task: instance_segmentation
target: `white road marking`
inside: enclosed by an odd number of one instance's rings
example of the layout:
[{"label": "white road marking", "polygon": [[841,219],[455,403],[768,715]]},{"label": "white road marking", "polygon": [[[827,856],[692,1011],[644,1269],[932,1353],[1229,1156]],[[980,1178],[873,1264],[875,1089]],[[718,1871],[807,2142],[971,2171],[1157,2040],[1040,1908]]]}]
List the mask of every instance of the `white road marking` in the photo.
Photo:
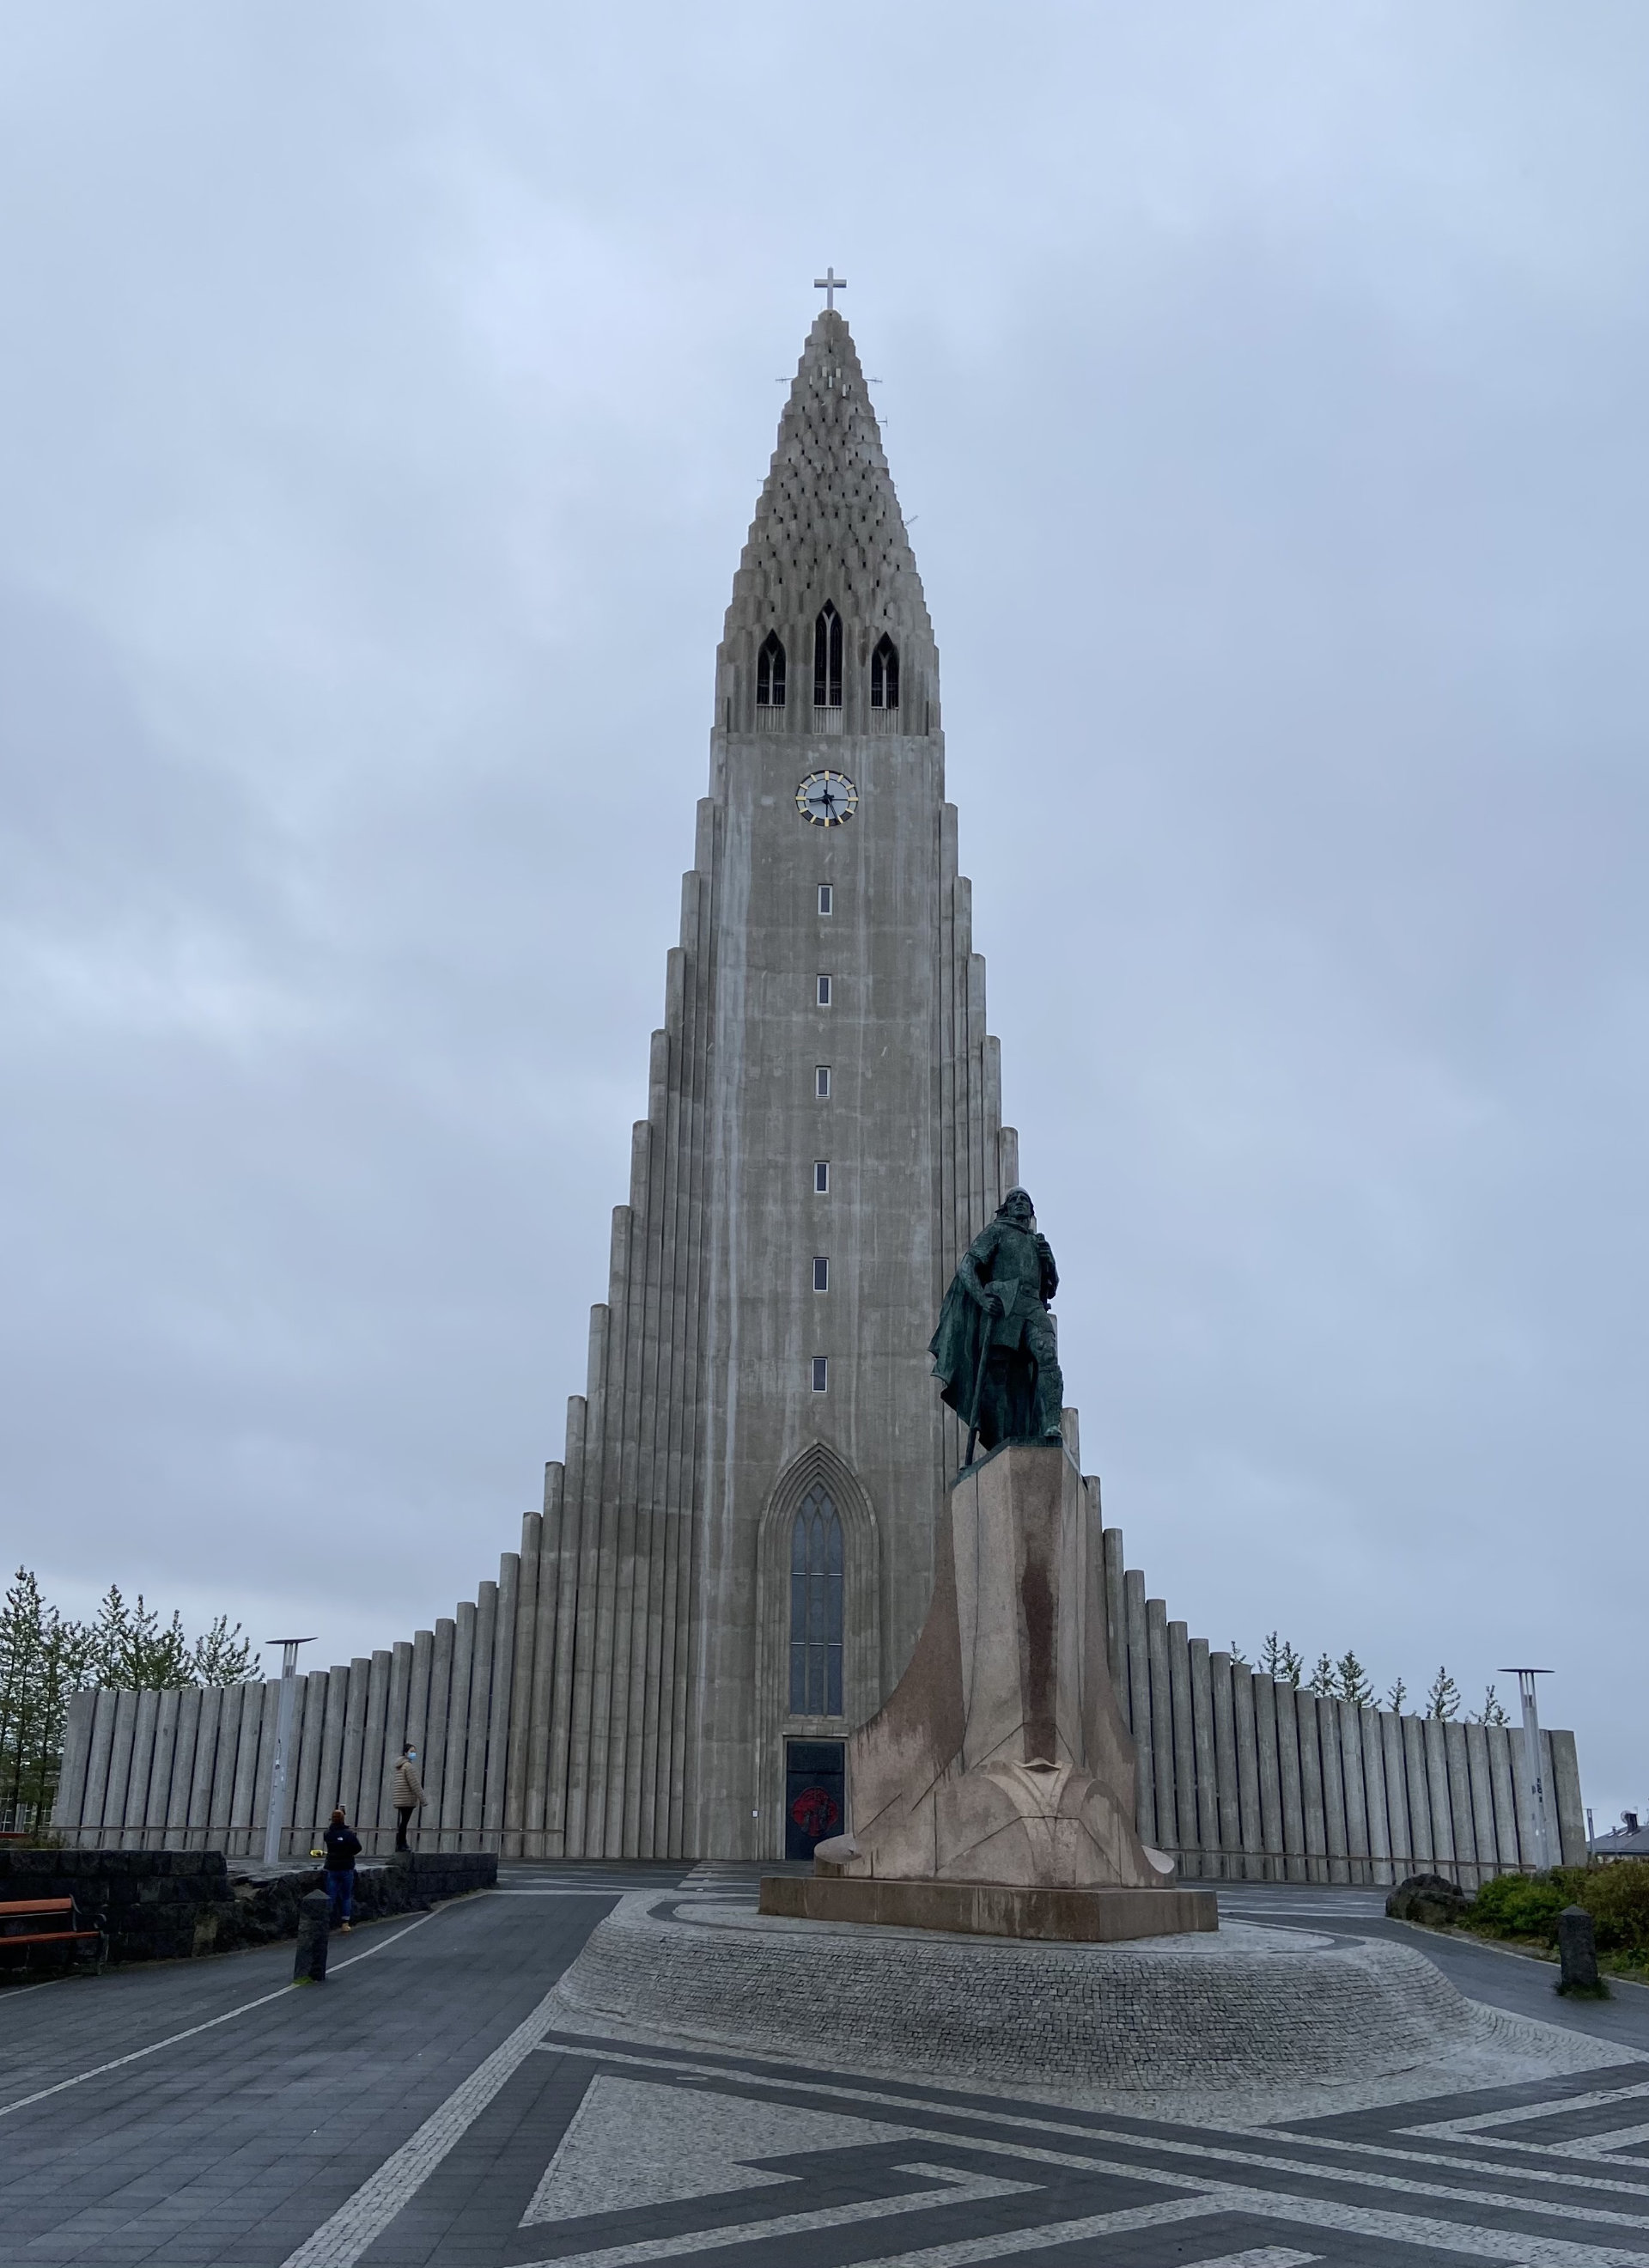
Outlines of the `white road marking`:
[{"label": "white road marking", "polygon": [[283,2268],[350,2268],[423,2184],[536,2046],[556,2017],[554,1986],[515,2029],[283,2264]]},{"label": "white road marking", "polygon": [[675,2237],[647,2240],[557,2257],[551,2262],[529,2264],[529,2268],[631,2268],[631,2264],[679,2257],[696,2252],[828,2229],[944,2205],[960,2205],[1037,2191],[1039,2184],[958,2172],[956,2169],[912,2162],[894,2170],[919,2175],[937,2185],[901,2198],[875,2199],[854,2205],[776,2216],[754,2224],[725,2226]]},{"label": "white road marking", "polygon": [[[121,2057],[90,2068],[25,2096],[0,2105],[0,2117],[156,2053],[284,1997],[298,1987],[292,1980],[273,1991]],[[420,1917],[390,1936],[334,1965],[339,1971],[374,1955],[436,1916],[433,1911]]]}]

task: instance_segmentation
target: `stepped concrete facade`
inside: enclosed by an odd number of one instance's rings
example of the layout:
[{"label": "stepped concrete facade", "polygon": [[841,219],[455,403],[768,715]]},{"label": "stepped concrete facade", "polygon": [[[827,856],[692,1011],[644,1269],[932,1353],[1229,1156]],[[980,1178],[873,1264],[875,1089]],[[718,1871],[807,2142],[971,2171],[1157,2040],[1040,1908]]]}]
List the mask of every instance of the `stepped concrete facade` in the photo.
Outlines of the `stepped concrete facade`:
[{"label": "stepped concrete facade", "polygon": [[[953,1265],[1020,1176],[1016,1135],[1001,1123],[999,1064],[945,777],[937,647],[865,378],[843,317],[820,313],[806,342],[737,575],[717,661],[710,770],[624,1203],[615,1211],[607,1299],[592,1311],[586,1389],[569,1401],[564,1447],[497,1580],[411,1639],[300,1681],[289,1778],[293,1852],[341,1800],[374,1849],[390,1839],[385,1774],[404,1737],[419,1747],[429,1803],[417,1825],[422,1847],[537,1857],[797,1856],[845,1826],[844,1744],[899,1683],[930,1605],[936,1535],[962,1443],[932,1381],[926,1344]],[[1137,1831],[1189,1874],[1385,1880],[1410,1863],[1494,1869],[1534,1848],[1511,1742],[1502,1731],[1384,1718],[1277,1687],[1187,1637],[1129,1573],[1091,1477],[1080,1483],[1120,1705],[1137,1749]],[[73,1705],[55,1822],[72,1841],[261,1850],[276,1718],[273,1684],[182,1693],[80,1695]],[[1547,1740],[1564,1854],[1585,1848],[1572,1739]]]}]

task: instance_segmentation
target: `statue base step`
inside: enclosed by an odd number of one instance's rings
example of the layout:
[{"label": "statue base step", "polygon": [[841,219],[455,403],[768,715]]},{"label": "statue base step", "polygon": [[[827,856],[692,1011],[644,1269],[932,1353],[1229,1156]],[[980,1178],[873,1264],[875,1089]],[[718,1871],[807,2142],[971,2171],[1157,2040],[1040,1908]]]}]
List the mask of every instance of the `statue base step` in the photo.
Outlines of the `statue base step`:
[{"label": "statue base step", "polygon": [[1065,1888],[939,1880],[814,1875],[762,1877],[758,1911],[783,1918],[1064,1942],[1109,1943],[1218,1931],[1217,1895],[1204,1889]]}]

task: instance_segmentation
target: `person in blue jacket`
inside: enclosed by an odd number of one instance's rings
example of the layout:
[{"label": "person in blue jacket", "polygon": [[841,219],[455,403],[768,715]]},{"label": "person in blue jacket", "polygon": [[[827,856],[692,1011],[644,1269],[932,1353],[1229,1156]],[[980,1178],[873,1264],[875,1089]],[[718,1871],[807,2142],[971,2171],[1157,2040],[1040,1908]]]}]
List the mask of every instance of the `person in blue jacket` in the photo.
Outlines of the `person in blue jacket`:
[{"label": "person in blue jacket", "polygon": [[329,1926],[340,1927],[346,1933],[350,1932],[356,1859],[363,1845],[348,1824],[342,1807],[334,1809],[330,1822],[324,1833],[326,1887],[329,1896]]}]

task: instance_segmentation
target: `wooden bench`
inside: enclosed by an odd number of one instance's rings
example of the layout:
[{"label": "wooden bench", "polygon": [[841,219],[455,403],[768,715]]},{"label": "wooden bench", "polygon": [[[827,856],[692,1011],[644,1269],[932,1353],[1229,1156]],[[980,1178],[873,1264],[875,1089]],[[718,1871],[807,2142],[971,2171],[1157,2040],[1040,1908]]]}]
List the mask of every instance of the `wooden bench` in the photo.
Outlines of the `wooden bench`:
[{"label": "wooden bench", "polygon": [[57,1948],[73,1957],[83,1958],[89,1953],[99,1972],[107,1955],[107,1939],[99,1918],[90,1926],[82,1921],[73,1897],[0,1901],[0,1953],[20,1951],[23,1967],[28,1966],[33,1948],[40,1947]]}]

